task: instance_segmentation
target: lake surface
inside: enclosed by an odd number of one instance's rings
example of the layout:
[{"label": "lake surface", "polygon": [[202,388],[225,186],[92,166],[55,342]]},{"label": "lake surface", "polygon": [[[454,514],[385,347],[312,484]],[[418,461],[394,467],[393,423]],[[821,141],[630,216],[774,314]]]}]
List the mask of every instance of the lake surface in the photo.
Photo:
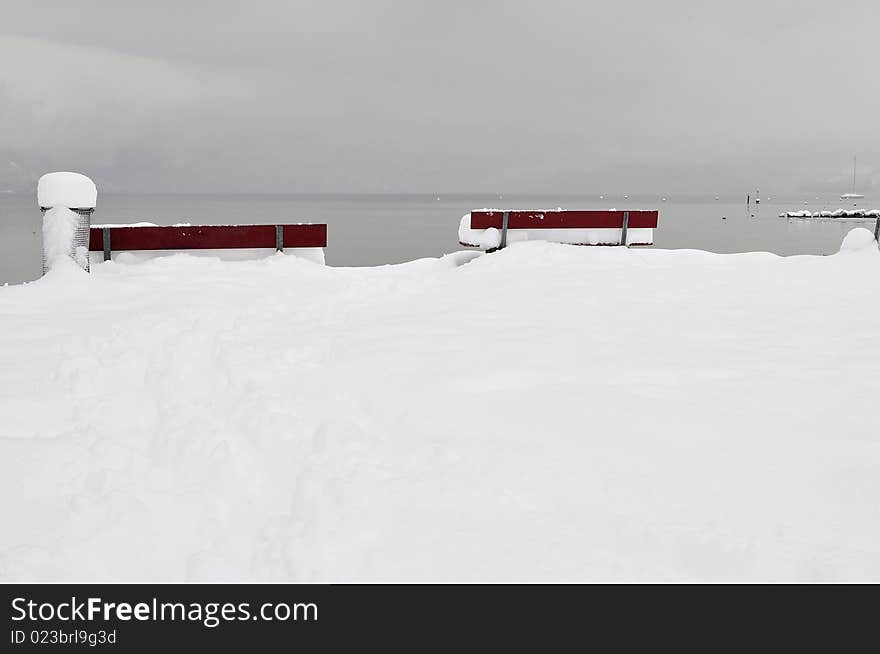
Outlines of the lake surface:
[{"label": "lake surface", "polygon": [[[781,255],[806,254],[828,254],[836,252],[845,233],[861,223],[827,220],[782,219],[777,216],[784,211],[850,208],[836,198],[797,197],[766,199],[748,214],[744,197],[685,196],[631,195],[503,195],[456,194],[436,196],[428,194],[243,195],[102,194],[92,222],[97,223],[153,222],[160,225],[181,222],[208,224],[296,222],[327,222],[328,230],[327,264],[337,266],[379,265],[441,255],[461,249],[456,239],[460,217],[471,209],[489,207],[533,209],[659,209],[661,226],[655,232],[655,248],[695,248],[718,252],[770,251]],[[0,283],[16,283],[37,278],[41,270],[41,216],[33,196],[21,194],[1,194],[0,199]]]}]

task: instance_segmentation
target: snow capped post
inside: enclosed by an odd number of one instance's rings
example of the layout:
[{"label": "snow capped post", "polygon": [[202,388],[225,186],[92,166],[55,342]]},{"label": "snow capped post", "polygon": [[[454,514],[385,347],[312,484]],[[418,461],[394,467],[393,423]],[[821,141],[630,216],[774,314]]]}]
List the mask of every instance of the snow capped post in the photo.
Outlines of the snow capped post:
[{"label": "snow capped post", "polygon": [[97,191],[94,181],[83,175],[71,172],[56,172],[43,175],[38,181],[37,194],[38,205],[43,213],[43,274],[53,267],[58,260],[69,257],[85,270],[89,270],[89,252],[90,218],[96,207]]}]

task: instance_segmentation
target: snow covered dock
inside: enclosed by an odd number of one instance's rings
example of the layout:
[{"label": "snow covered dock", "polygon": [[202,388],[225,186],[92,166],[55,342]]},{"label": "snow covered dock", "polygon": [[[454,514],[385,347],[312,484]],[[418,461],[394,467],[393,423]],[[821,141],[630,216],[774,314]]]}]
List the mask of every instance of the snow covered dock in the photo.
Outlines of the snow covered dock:
[{"label": "snow covered dock", "polygon": [[181,255],[127,265],[112,261],[83,273],[69,260],[35,283],[0,288],[0,580],[880,580],[880,255],[867,229],[852,231],[842,254],[826,257],[573,247],[542,242],[517,243],[494,255],[470,253],[379,268],[338,269],[283,255],[239,263]]},{"label": "snow covered dock", "polygon": [[852,218],[871,219],[880,218],[880,210],[852,210],[838,209],[833,211],[829,210],[815,211],[805,210],[782,212],[779,217],[794,218],[830,218],[841,219]]}]

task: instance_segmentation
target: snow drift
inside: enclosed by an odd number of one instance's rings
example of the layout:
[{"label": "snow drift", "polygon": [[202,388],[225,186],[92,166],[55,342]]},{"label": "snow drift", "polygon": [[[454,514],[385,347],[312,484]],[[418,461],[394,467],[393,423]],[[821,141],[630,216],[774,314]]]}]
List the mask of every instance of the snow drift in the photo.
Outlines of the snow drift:
[{"label": "snow drift", "polygon": [[858,232],[838,256],[782,258],[768,254],[713,255],[705,252],[584,248],[539,242],[517,243],[494,255],[462,255],[369,269],[331,269],[289,256],[235,264],[183,255],[131,265],[108,262],[87,275],[70,265],[28,285],[0,288],[0,580],[443,580],[880,580],[880,436],[877,405],[880,389],[880,253]]}]

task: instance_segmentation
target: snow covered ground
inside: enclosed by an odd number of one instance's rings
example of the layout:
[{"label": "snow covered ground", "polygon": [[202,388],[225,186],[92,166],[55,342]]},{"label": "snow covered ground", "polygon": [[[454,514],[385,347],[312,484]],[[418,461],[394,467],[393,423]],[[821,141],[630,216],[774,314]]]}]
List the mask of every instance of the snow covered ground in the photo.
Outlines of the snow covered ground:
[{"label": "snow covered ground", "polygon": [[235,263],[180,255],[133,265],[106,263],[85,274],[70,263],[34,283],[0,290],[0,580],[880,580],[880,256],[866,229],[851,232],[846,252],[828,257],[589,248],[528,241],[491,255],[464,254],[379,268],[328,268],[289,256]]}]

